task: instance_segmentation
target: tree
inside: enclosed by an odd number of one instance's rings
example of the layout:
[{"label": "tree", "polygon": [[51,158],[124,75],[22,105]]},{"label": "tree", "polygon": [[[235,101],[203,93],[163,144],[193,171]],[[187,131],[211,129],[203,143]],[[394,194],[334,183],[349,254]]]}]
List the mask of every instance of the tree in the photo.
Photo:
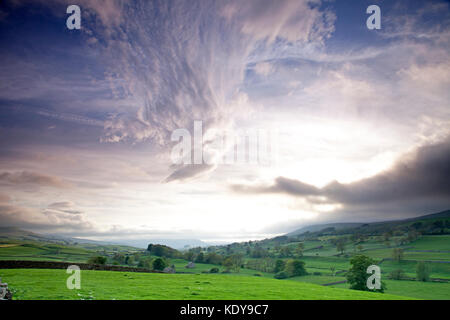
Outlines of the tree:
[{"label": "tree", "polygon": [[392,235],[392,232],[390,231],[386,232],[383,235],[383,239],[385,243],[389,246],[390,242],[390,239]]},{"label": "tree", "polygon": [[304,244],[301,242],[297,245],[296,250],[296,252],[297,256],[302,257],[303,255],[304,248]]},{"label": "tree", "polygon": [[126,262],[126,264],[131,266],[134,265],[135,261],[135,260],[134,256],[127,256],[126,259],[127,257]]},{"label": "tree", "polygon": [[195,260],[196,263],[203,263],[204,261],[204,256],[203,252],[200,252],[197,256]]},{"label": "tree", "polygon": [[153,261],[153,270],[163,271],[166,266],[167,268],[167,264],[162,258],[158,258]]},{"label": "tree", "polygon": [[204,263],[213,264],[220,264],[223,258],[222,257],[222,256],[214,252],[210,252],[205,256]]},{"label": "tree", "polygon": [[425,281],[423,282],[429,281],[429,269],[427,264],[424,263],[426,262],[421,261],[417,263],[416,270],[416,279],[419,281]]},{"label": "tree", "polygon": [[142,256],[139,260],[138,265],[138,267],[142,268],[151,269],[152,267],[152,259],[150,258],[142,258]]},{"label": "tree", "polygon": [[242,266],[243,262],[243,255],[241,254],[234,254],[230,256],[230,258],[232,263],[232,267],[235,272],[239,272]]},{"label": "tree", "polygon": [[392,252],[392,257],[394,261],[399,262],[403,259],[404,254],[403,249],[399,248],[394,248]]},{"label": "tree", "polygon": [[419,238],[419,234],[418,232],[414,230],[411,230],[408,232],[407,239],[410,243],[411,242],[417,240],[418,236]]},{"label": "tree", "polygon": [[124,264],[125,262],[125,256],[121,253],[115,253],[113,257],[113,261],[117,262],[117,264]]},{"label": "tree", "polygon": [[227,257],[222,261],[222,265],[225,267],[225,271],[228,272],[233,268],[233,262],[231,257],[229,257],[231,256]]},{"label": "tree", "polygon": [[404,271],[401,269],[396,269],[398,270],[393,270],[389,275],[390,278],[394,280],[401,280],[404,276]]},{"label": "tree", "polygon": [[292,255],[291,248],[288,246],[283,246],[282,248],[281,246],[280,253],[280,257],[290,257]]},{"label": "tree", "polygon": [[95,256],[90,258],[89,257],[88,264],[93,264],[104,265],[106,263],[107,259],[106,257],[100,256]]},{"label": "tree", "polygon": [[372,265],[376,265],[375,260],[363,255],[356,255],[351,258],[350,263],[352,265],[350,269],[347,274],[347,281],[349,282],[351,290],[352,289],[364,291],[373,291],[384,292],[385,288],[385,283],[381,282],[381,289],[370,290],[367,286],[367,279],[371,275],[367,273],[367,268]]},{"label": "tree", "polygon": [[443,228],[444,226],[444,221],[440,220],[436,220],[438,221],[433,222],[433,224],[432,224],[434,228]]},{"label": "tree", "polygon": [[193,261],[195,257],[195,252],[192,250],[187,250],[189,251],[185,252],[184,256],[186,260],[191,261]]},{"label": "tree", "polygon": [[297,260],[289,260],[286,264],[285,270],[288,274],[290,277],[301,276],[306,275],[307,273],[305,269],[305,264],[303,261]]},{"label": "tree", "polygon": [[181,254],[177,250],[170,247],[164,245],[154,244],[149,244],[147,250],[150,254],[161,257],[166,257],[170,258],[174,257],[179,257],[180,255]]},{"label": "tree", "polygon": [[346,242],[345,239],[339,239],[339,241],[337,241],[336,245],[337,251],[340,251],[342,255],[344,253],[345,249]]},{"label": "tree", "polygon": [[258,245],[250,252],[251,257],[256,258],[263,258],[268,256],[268,251]]},{"label": "tree", "polygon": [[417,230],[421,229],[422,225],[423,225],[422,222],[416,222],[412,224],[412,227]]},{"label": "tree", "polygon": [[330,270],[332,274],[332,276],[335,276],[335,268],[336,267],[332,266],[331,265]]},{"label": "tree", "polygon": [[284,261],[280,259],[276,260],[275,264],[274,273],[277,273],[283,271],[285,268],[285,261]]}]

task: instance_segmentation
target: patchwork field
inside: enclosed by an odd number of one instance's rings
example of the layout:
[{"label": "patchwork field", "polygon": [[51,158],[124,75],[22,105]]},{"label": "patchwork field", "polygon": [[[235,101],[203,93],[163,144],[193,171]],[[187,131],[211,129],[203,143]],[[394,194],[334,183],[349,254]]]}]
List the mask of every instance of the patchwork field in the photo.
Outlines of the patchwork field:
[{"label": "patchwork field", "polygon": [[54,261],[77,262],[85,262],[92,256],[99,254],[112,254],[119,251],[124,253],[135,252],[136,248],[124,246],[103,246],[87,244],[79,245],[66,245],[36,241],[27,241],[11,240],[13,241],[0,243],[0,260],[37,260]]}]

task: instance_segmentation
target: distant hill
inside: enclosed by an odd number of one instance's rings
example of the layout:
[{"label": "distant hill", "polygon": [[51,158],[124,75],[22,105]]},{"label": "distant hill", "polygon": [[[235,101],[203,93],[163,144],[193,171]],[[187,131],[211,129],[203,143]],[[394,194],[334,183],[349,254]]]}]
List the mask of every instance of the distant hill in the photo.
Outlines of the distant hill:
[{"label": "distant hill", "polygon": [[115,243],[121,244],[128,245],[140,248],[147,248],[148,244],[158,244],[165,245],[178,250],[187,249],[195,247],[204,247],[209,246],[209,244],[200,240],[196,239],[141,239],[137,240],[132,239],[128,240],[120,240]]},{"label": "distant hill", "polygon": [[0,227],[0,241],[2,238],[5,239],[30,240],[35,241],[42,241],[53,240],[53,238],[44,236],[45,235],[38,234],[15,227]]},{"label": "distant hill", "polygon": [[335,230],[339,230],[358,227],[363,225],[363,223],[332,223],[328,224],[323,224],[307,226],[296,230],[285,235],[290,237],[293,236],[300,235],[307,232],[317,232],[326,229],[331,228],[335,228]]},{"label": "distant hill", "polygon": [[450,210],[446,210],[438,213],[436,213],[420,216],[412,218],[410,218],[402,220],[400,221],[411,221],[420,220],[435,219],[446,218],[450,218]]},{"label": "distant hill", "polygon": [[343,230],[358,229],[364,229],[372,231],[376,231],[385,229],[390,228],[404,224],[410,224],[414,222],[418,222],[423,220],[444,219],[450,218],[450,210],[440,212],[416,217],[399,220],[386,221],[369,223],[336,223],[313,225],[305,227],[298,229],[286,234],[286,236],[291,237],[301,235],[307,232],[313,233],[322,231],[329,228],[333,228],[338,232]]},{"label": "distant hill", "polygon": [[56,242],[62,242],[68,244],[89,244],[102,246],[103,245],[121,245],[130,246],[138,248],[147,248],[148,244],[160,244],[169,246],[176,249],[187,249],[195,247],[205,247],[210,244],[197,239],[134,239],[112,240],[101,241],[79,238],[67,237],[55,235],[46,235],[40,234],[14,227],[0,227],[0,239],[9,239],[33,241]]}]

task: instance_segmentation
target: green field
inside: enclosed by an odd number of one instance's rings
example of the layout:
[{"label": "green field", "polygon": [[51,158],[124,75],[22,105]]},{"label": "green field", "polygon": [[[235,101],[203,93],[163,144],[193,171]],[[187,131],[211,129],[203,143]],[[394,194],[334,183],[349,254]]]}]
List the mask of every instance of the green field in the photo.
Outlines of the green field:
[{"label": "green field", "polygon": [[84,262],[95,253],[95,252],[82,248],[72,247],[68,247],[60,245],[55,245],[32,243],[20,243],[14,246],[10,246],[0,247],[0,260],[35,260],[58,261]]},{"label": "green field", "polygon": [[[450,300],[450,283],[443,283],[421,282],[417,281],[395,280],[382,280],[386,283],[387,289],[385,293],[396,295],[401,295],[416,298],[422,299],[439,300]],[[333,287],[338,288],[348,288],[348,284],[340,284],[336,285],[333,285]]]},{"label": "green field", "polygon": [[126,253],[131,252],[142,251],[144,250],[125,246],[99,245],[84,244],[74,245],[64,245],[60,244],[36,241],[23,241],[15,240],[7,241],[3,240],[0,244],[0,260],[28,260],[78,262],[85,262],[92,256],[102,254],[112,254],[119,251]]},{"label": "green field", "polygon": [[198,300],[227,299],[236,300],[245,299],[282,300],[300,300],[307,299],[322,300],[329,299],[333,300],[352,299],[362,300],[407,299],[405,297],[344,289],[325,287],[313,284],[286,280],[279,280],[256,277],[247,277],[216,274],[212,275],[200,274],[157,274],[102,271],[81,271],[81,290],[70,290],[66,288],[66,280],[68,276],[64,270],[20,269],[5,269],[0,271],[0,276],[13,289],[15,299],[24,300],[40,300],[91,299],[105,300],[122,299],[126,300],[147,299],[157,299],[161,300],[174,299]]},{"label": "green field", "polygon": [[445,251],[450,252],[450,235],[435,235],[431,236],[423,236],[417,240],[411,243],[411,246],[418,250],[426,250]]},{"label": "green field", "polygon": [[[404,271],[407,276],[412,277],[416,277],[416,268],[417,262],[404,260],[400,262],[389,261],[385,261],[379,265],[381,269],[383,276],[386,277],[392,271],[400,269]],[[440,263],[434,262],[432,263],[426,263],[430,270],[430,278],[450,279],[450,263]]]},{"label": "green field", "polygon": [[345,277],[335,276],[324,275],[320,276],[311,275],[307,275],[305,276],[300,276],[291,278],[288,280],[302,282],[318,284],[322,285],[337,282],[346,280],[346,278]]}]

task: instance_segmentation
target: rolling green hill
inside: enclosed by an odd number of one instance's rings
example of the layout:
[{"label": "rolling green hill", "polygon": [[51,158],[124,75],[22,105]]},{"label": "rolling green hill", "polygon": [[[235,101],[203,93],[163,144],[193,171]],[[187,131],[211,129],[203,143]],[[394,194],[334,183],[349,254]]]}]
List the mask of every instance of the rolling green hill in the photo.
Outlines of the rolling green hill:
[{"label": "rolling green hill", "polygon": [[293,231],[285,235],[289,237],[300,235],[307,232],[316,232],[329,228],[334,228],[335,230],[339,230],[353,228],[359,227],[364,224],[362,223],[332,223],[328,224],[323,224],[307,226]]},{"label": "rolling green hill", "polygon": [[247,277],[228,275],[178,274],[172,275],[164,274],[131,273],[104,271],[81,271],[81,290],[67,290],[66,285],[67,274],[63,270],[14,269],[16,270],[0,270],[2,278],[13,289],[16,299],[47,299],[51,300],[70,299],[96,299],[103,300],[122,299],[126,300],[147,299],[157,299],[164,300],[168,299],[201,300],[225,299],[300,300],[308,299],[333,300],[378,300],[409,299],[401,296],[325,287],[314,284],[283,280],[279,280],[256,277]]},{"label": "rolling green hill", "polygon": [[313,225],[297,229],[285,235],[289,237],[298,236],[307,233],[317,233],[330,228],[334,229],[336,232],[340,233],[357,232],[366,233],[385,232],[388,230],[395,228],[408,227],[416,223],[429,224],[437,220],[441,220],[446,221],[450,220],[450,210],[440,212],[401,220],[366,223],[337,223]]}]

